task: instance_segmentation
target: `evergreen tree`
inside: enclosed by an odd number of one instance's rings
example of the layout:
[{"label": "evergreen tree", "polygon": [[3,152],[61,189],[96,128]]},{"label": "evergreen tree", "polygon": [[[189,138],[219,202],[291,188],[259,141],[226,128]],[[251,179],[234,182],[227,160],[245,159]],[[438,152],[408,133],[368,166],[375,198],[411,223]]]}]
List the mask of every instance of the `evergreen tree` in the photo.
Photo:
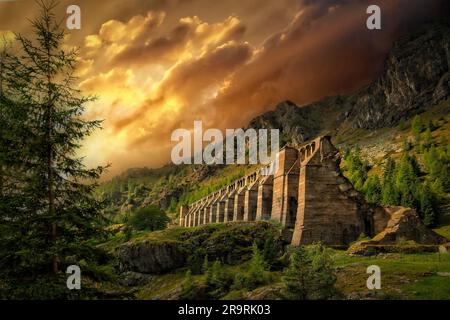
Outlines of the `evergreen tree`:
[{"label": "evergreen tree", "polygon": [[429,184],[424,184],[421,190],[420,195],[420,209],[419,213],[423,220],[423,222],[426,226],[431,227],[435,226],[437,222],[437,201],[434,195],[428,185]]},{"label": "evergreen tree", "polygon": [[207,274],[210,269],[209,266],[208,255],[205,255],[204,260],[202,267],[202,272],[205,274]]},{"label": "evergreen tree", "polygon": [[94,261],[97,250],[88,244],[87,239],[103,234],[101,209],[103,204],[94,198],[93,192],[96,182],[104,168],[86,169],[81,159],[76,157],[76,153],[83,139],[100,126],[100,121],[85,121],[82,117],[86,104],[93,101],[93,97],[84,97],[74,84],[76,80],[73,75],[77,56],[76,50],[67,51],[63,49],[63,41],[66,34],[54,16],[55,2],[40,2],[40,16],[31,22],[35,38],[30,39],[20,34],[16,35],[17,55],[7,54],[8,64],[2,66],[7,68],[8,98],[14,106],[14,112],[9,120],[13,131],[5,136],[11,137],[10,143],[14,148],[16,153],[2,152],[3,163],[14,172],[17,182],[13,186],[15,201],[2,201],[6,207],[0,213],[2,229],[0,236],[0,271],[7,285],[16,286],[22,281],[32,284],[39,275],[57,274],[71,261]]},{"label": "evergreen tree", "polygon": [[194,300],[196,297],[197,286],[195,284],[190,270],[189,269],[186,273],[185,278],[182,284],[182,290],[180,296],[181,299],[192,300]]},{"label": "evergreen tree", "polygon": [[422,150],[428,150],[433,144],[433,139],[430,128],[428,128],[423,135],[422,146],[423,146]]},{"label": "evergreen tree", "polygon": [[422,120],[420,115],[417,115],[413,118],[411,128],[413,133],[416,137],[420,135],[421,132],[422,134],[423,129],[423,125]]},{"label": "evergreen tree", "polygon": [[263,256],[256,243],[253,243],[252,251],[253,251],[248,271],[250,276],[256,280],[262,276],[263,276],[265,272],[267,269],[267,264],[263,257]]},{"label": "evergreen tree", "polygon": [[295,249],[291,255],[290,259],[290,263],[283,273],[282,280],[284,287],[283,294],[286,299],[298,300],[329,299],[335,297],[338,293],[334,286],[336,282],[336,277],[333,272],[331,257],[326,249],[322,245],[318,244],[308,249],[302,246]]},{"label": "evergreen tree", "polygon": [[262,254],[258,248],[257,244],[254,242],[252,249],[253,251],[252,256],[247,272],[243,274],[238,274],[235,279],[235,283],[234,284],[235,288],[246,288],[252,290],[256,288],[260,285],[267,283],[269,279],[269,276],[267,270],[268,266],[264,259]]},{"label": "evergreen tree", "polygon": [[232,281],[232,276],[224,270],[222,265],[218,259],[208,269],[205,275],[205,282],[206,288],[208,292],[208,296],[213,299],[216,299],[222,296],[228,291]]},{"label": "evergreen tree", "polygon": [[368,202],[373,203],[379,203],[381,200],[382,194],[382,190],[381,183],[377,175],[373,175],[368,178],[364,184],[363,189],[363,191]]},{"label": "evergreen tree", "polygon": [[277,244],[273,235],[270,235],[266,240],[264,244],[263,253],[263,258],[269,269],[273,268],[276,264],[279,251]]},{"label": "evergreen tree", "polygon": [[419,182],[416,172],[415,164],[417,163],[417,160],[413,160],[416,158],[410,157],[406,152],[402,157],[402,158],[396,171],[394,186],[398,191],[400,196],[400,204],[403,206],[412,208],[416,207],[417,202],[416,199],[416,195]]},{"label": "evergreen tree", "polygon": [[369,166],[361,157],[359,148],[356,148],[354,152],[350,151],[347,156],[346,163],[346,168],[349,174],[349,179],[352,183],[356,189],[361,191],[365,182],[367,178],[367,174],[369,170]]}]

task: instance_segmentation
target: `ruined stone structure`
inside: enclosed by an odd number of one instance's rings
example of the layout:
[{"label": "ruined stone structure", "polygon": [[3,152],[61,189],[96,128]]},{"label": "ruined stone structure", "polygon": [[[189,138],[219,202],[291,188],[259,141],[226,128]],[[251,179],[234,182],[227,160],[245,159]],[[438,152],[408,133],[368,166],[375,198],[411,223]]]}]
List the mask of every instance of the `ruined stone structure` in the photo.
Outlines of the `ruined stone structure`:
[{"label": "ruined stone structure", "polygon": [[279,151],[279,166],[273,175],[263,175],[258,171],[246,176],[219,190],[187,206],[182,207],[180,213],[180,225],[188,228],[205,224],[238,221],[275,220],[291,233],[291,244],[298,245],[319,242],[330,245],[346,245],[355,240],[362,234],[373,236],[380,233],[387,227],[392,215],[388,209],[378,206],[368,204],[363,197],[340,172],[340,156],[338,151],[332,144],[328,135],[303,144],[296,148],[286,147]]}]

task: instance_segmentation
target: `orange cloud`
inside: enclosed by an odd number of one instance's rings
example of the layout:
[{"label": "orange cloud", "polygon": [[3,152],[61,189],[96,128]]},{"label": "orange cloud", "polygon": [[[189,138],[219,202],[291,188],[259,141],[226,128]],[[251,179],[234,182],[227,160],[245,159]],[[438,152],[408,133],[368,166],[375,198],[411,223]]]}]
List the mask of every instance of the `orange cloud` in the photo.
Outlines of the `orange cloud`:
[{"label": "orange cloud", "polygon": [[[433,6],[418,0],[377,0],[383,11],[383,30],[373,33],[365,28],[366,10],[369,1],[325,0],[283,1],[283,5],[274,5],[274,11],[260,5],[261,1],[248,1],[241,11],[245,16],[239,16],[230,11],[220,17],[208,18],[206,1],[192,0],[192,6],[198,5],[199,13],[174,17],[166,7],[161,6],[159,11],[152,10],[143,15],[135,15],[123,20],[111,19],[101,24],[97,30],[84,37],[80,62],[81,88],[88,93],[97,93],[100,97],[99,103],[89,107],[89,117],[105,118],[104,130],[94,135],[86,144],[84,151],[89,154],[95,152],[90,161],[113,162],[113,173],[132,166],[159,166],[169,161],[171,145],[170,133],[177,128],[191,128],[194,120],[203,120],[204,126],[223,129],[245,126],[251,118],[271,109],[279,102],[288,99],[303,104],[331,95],[349,92],[371,81],[382,70],[384,59],[395,39],[420,19],[434,15]],[[214,4],[219,7],[227,4]]]}]

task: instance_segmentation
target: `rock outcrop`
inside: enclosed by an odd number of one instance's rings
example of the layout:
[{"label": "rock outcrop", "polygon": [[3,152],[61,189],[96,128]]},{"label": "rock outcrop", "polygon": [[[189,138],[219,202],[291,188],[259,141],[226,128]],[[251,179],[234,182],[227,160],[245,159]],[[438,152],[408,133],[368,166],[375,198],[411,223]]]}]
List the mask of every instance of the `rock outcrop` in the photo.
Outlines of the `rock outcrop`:
[{"label": "rock outcrop", "polygon": [[435,105],[450,97],[450,75],[449,71],[450,59],[450,19],[442,21],[424,25],[414,33],[396,42],[387,59],[385,72],[377,81],[361,91],[357,96],[348,115],[348,120],[355,126],[360,128],[371,129],[395,125],[403,117],[407,118],[413,113],[417,113],[427,107]]},{"label": "rock outcrop", "polygon": [[444,247],[448,240],[429,229],[423,224],[415,209],[400,207],[385,207],[383,210],[389,214],[389,219],[385,228],[370,240],[363,240],[352,244],[348,250],[348,254],[365,255],[371,255],[381,253],[411,253],[440,252]]},{"label": "rock outcrop", "polygon": [[[272,235],[278,247],[278,252],[283,252],[281,235],[280,231],[268,222],[252,222],[250,223],[231,223],[220,225],[213,225],[181,230],[168,229],[151,238],[134,239],[122,245],[116,249],[115,253],[119,261],[119,270],[127,275],[126,281],[135,281],[136,274],[160,274],[192,264],[202,264],[205,254],[210,261],[220,260],[221,262],[234,265],[250,258],[252,250],[252,245],[255,241],[261,245]],[[188,262],[188,257],[195,259]],[[194,261],[197,256],[200,261]],[[128,280],[130,273],[133,277]]]},{"label": "rock outcrop", "polygon": [[187,254],[184,247],[181,242],[172,241],[154,242],[150,240],[145,240],[141,241],[129,242],[119,247],[116,253],[119,259],[119,268],[121,272],[130,271],[149,274],[160,274],[183,266],[186,262]]},{"label": "rock outcrop", "polygon": [[448,241],[444,238],[426,227],[422,222],[416,211],[413,209],[401,207],[391,207],[386,209],[388,212],[392,212],[391,217],[387,224],[386,228],[371,239],[378,244],[395,243],[404,239],[411,240],[419,244],[442,244]]},{"label": "rock outcrop", "polygon": [[377,80],[353,94],[326,98],[320,101],[299,107],[295,103],[288,101],[279,104],[274,110],[253,119],[248,127],[257,128],[279,128],[285,139],[291,141],[294,145],[305,141],[317,136],[319,132],[329,132],[342,126],[356,128],[373,129],[397,125],[400,119],[409,117],[450,98],[450,20],[446,19],[424,25],[410,35],[401,39],[395,43],[386,61],[384,71]]}]

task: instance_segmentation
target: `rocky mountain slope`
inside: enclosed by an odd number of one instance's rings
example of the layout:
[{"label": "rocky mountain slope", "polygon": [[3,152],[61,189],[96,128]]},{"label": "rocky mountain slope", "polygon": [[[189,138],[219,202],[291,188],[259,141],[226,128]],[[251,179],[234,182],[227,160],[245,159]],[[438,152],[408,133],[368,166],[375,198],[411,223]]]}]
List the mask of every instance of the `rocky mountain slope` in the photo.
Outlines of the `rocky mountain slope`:
[{"label": "rocky mountain slope", "polygon": [[[385,70],[376,81],[351,95],[329,97],[301,107],[290,101],[281,102],[274,110],[253,119],[249,124],[248,128],[280,128],[282,144],[296,145],[322,134],[330,134],[338,147],[347,147],[346,143],[340,143],[344,136],[353,135],[359,140],[365,139],[371,143],[361,143],[372,147],[377,156],[391,152],[401,147],[401,141],[394,143],[397,134],[395,130],[385,131],[396,126],[401,119],[407,120],[417,114],[431,109],[434,105],[439,105],[439,112],[432,117],[444,116],[450,114],[450,75],[449,71],[450,59],[450,18],[424,25],[410,35],[397,41],[386,61]],[[243,175],[250,168],[233,166],[208,166],[204,165],[188,166],[168,165],[160,169],[131,169],[102,185],[99,189],[99,193],[109,204],[110,213],[125,212],[132,208],[154,204],[175,213],[180,203],[193,201]],[[365,136],[360,136],[360,130],[371,132]],[[372,142],[374,134],[378,139]]]},{"label": "rocky mountain slope", "polygon": [[286,140],[290,140],[294,144],[308,140],[316,136],[320,133],[329,132],[336,134],[347,128],[375,129],[385,127],[395,126],[402,118],[407,119],[431,106],[436,105],[450,97],[450,19],[423,25],[414,33],[396,42],[387,59],[384,72],[377,80],[352,95],[328,97],[318,102],[299,107],[295,103],[288,101],[279,104],[276,109],[252,120],[249,127],[260,128],[280,128]]}]

